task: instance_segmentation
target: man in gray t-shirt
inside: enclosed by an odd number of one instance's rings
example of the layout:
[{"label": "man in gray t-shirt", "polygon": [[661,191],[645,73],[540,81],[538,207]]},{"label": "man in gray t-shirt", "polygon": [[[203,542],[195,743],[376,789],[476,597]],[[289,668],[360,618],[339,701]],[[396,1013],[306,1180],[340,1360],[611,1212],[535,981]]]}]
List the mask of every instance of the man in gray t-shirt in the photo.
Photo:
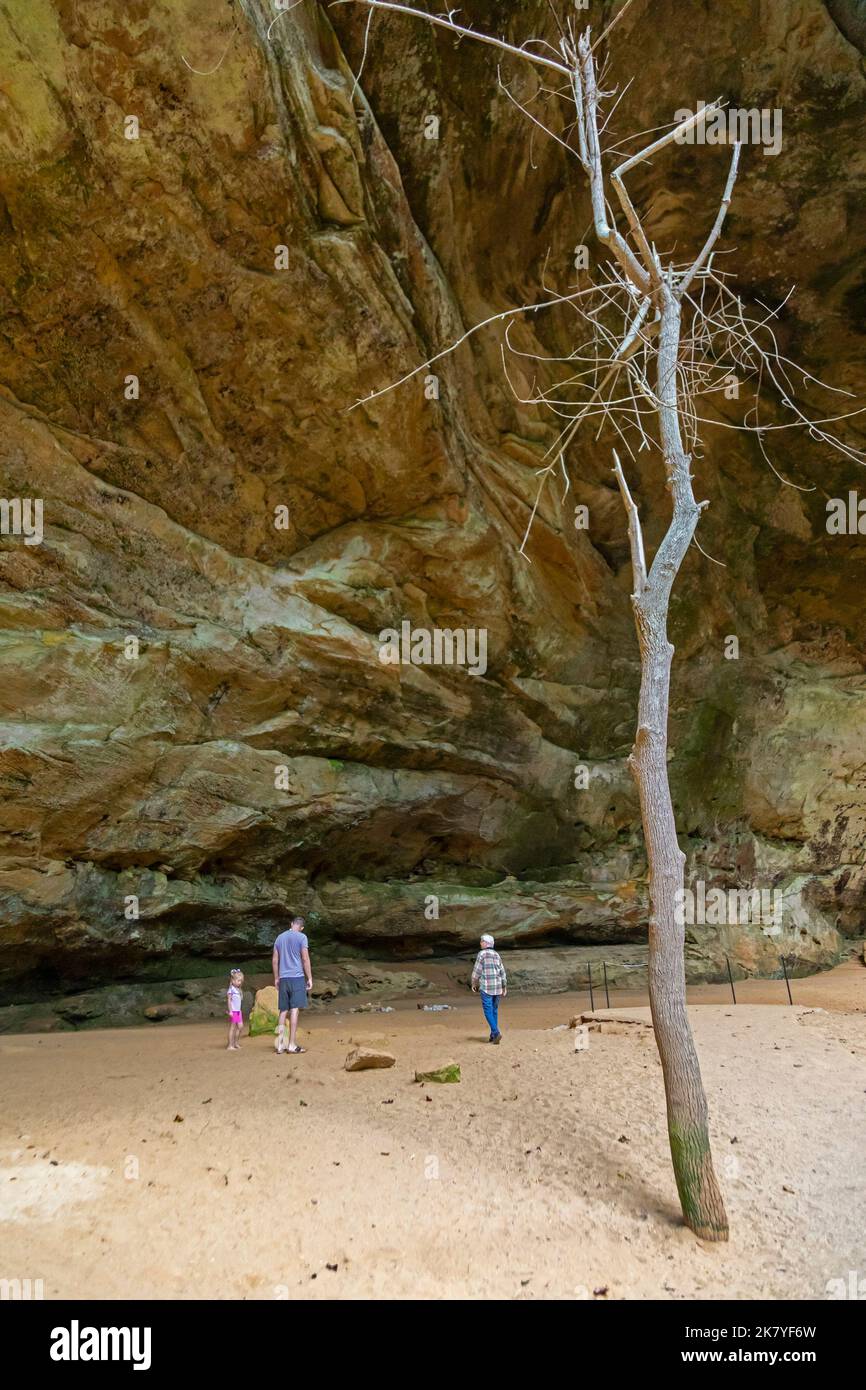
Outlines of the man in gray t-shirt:
[{"label": "man in gray t-shirt", "polygon": [[[297,1044],[296,1037],[299,1009],[307,1007],[307,994],[312,988],[311,966],[308,945],[308,938],[304,932],[305,920],[297,915],[292,920],[290,929],[280,934],[274,944],[272,960],[274,983],[278,993],[279,1018],[275,1048],[277,1052],[303,1053],[306,1049]],[[288,1046],[285,1040],[285,1024],[288,1013],[290,1028]]]}]

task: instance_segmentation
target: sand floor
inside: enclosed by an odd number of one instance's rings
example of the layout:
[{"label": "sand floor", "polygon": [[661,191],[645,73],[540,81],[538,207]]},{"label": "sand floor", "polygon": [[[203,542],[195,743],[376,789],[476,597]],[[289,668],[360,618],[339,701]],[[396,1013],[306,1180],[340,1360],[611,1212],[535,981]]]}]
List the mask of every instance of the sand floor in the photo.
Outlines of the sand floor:
[{"label": "sand floor", "polygon": [[[45,1297],[126,1298],[825,1298],[828,1280],[866,1274],[866,968],[853,962],[828,975],[794,983],[795,1007],[726,1000],[723,989],[690,990],[692,1016],[710,1104],[715,1155],[733,1229],[728,1246],[702,1245],[681,1225],[666,1142],[661,1074],[650,1029],[592,1033],[586,1051],[574,1051],[574,1032],[559,1028],[586,1000],[570,995],[507,999],[502,1046],[488,1046],[478,1001],[460,995],[452,1012],[431,1015],[406,1004],[388,1015],[311,1013],[304,1056],[275,1056],[270,1038],[245,1039],[240,1054],[226,1054],[221,1029],[207,1024],[1,1038],[4,1103],[0,1128],[0,1278],[43,1278]],[[352,1040],[384,1042],[399,1060],[391,1070],[348,1074],[341,1068]],[[463,1067],[459,1085],[415,1085],[413,1071],[455,1060]],[[738,985],[740,1000],[776,998],[784,984]]]}]

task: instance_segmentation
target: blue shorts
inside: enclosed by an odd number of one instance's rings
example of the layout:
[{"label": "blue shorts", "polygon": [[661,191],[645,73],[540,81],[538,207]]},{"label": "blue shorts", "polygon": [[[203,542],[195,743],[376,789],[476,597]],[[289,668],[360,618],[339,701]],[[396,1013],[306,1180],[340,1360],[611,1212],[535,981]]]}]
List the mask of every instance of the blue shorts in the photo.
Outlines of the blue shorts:
[{"label": "blue shorts", "polygon": [[292,1009],[305,1009],[307,1005],[306,983],[303,977],[297,978],[280,978],[278,989],[278,1006],[280,1012]]}]

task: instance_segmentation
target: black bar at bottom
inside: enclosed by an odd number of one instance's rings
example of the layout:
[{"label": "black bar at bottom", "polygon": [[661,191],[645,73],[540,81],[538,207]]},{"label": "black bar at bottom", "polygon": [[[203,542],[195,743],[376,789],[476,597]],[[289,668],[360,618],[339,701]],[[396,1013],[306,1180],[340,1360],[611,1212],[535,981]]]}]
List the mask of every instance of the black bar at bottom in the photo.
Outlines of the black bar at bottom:
[{"label": "black bar at bottom", "polygon": [[[147,1376],[190,1373],[197,1384],[230,1368],[233,1379],[248,1382],[250,1371],[272,1365],[280,1381],[280,1335],[287,1311],[279,1300],[229,1302],[21,1302],[2,1308],[19,1357],[34,1380],[67,1383],[70,1375],[91,1381],[104,1368],[112,1377],[129,1372],[136,1382]],[[617,1373],[644,1372],[648,1365],[662,1374],[674,1366],[763,1365],[781,1369],[803,1365],[841,1372],[861,1313],[851,1302],[866,1299],[866,1277],[851,1272],[815,1301],[630,1301],[587,1290],[587,1297],[548,1303],[542,1317],[562,1320],[562,1333],[574,1325],[574,1302],[594,1304],[584,1312],[588,1346],[581,1354],[581,1367],[609,1366],[610,1336],[616,1336]],[[354,1318],[351,1302],[326,1298],[302,1300],[305,1335],[298,1350],[302,1368],[309,1355],[314,1377],[357,1369],[357,1341],[348,1325]],[[358,1332],[388,1337],[389,1356],[417,1351],[417,1330],[412,1318],[396,1319],[386,1293],[380,1301],[364,1303]],[[485,1325],[503,1308],[507,1310],[503,1333],[524,1317],[534,1325],[543,1298],[529,1294],[507,1302],[483,1301]],[[467,1332],[477,1329],[478,1301],[452,1301],[444,1312],[451,1326],[465,1318]],[[321,1364],[323,1332],[329,1335],[326,1367]]]}]

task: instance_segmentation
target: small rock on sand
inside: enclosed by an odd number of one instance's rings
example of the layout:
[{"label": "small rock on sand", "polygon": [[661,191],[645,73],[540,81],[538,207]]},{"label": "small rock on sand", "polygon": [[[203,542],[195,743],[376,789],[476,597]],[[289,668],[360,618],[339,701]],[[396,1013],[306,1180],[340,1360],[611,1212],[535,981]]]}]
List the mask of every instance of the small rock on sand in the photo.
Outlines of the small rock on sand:
[{"label": "small rock on sand", "polygon": [[392,1054],[385,1051],[361,1047],[357,1047],[347,1055],[344,1068],[348,1071],[359,1071],[369,1069],[378,1069],[392,1067],[395,1063],[396,1059]]}]

